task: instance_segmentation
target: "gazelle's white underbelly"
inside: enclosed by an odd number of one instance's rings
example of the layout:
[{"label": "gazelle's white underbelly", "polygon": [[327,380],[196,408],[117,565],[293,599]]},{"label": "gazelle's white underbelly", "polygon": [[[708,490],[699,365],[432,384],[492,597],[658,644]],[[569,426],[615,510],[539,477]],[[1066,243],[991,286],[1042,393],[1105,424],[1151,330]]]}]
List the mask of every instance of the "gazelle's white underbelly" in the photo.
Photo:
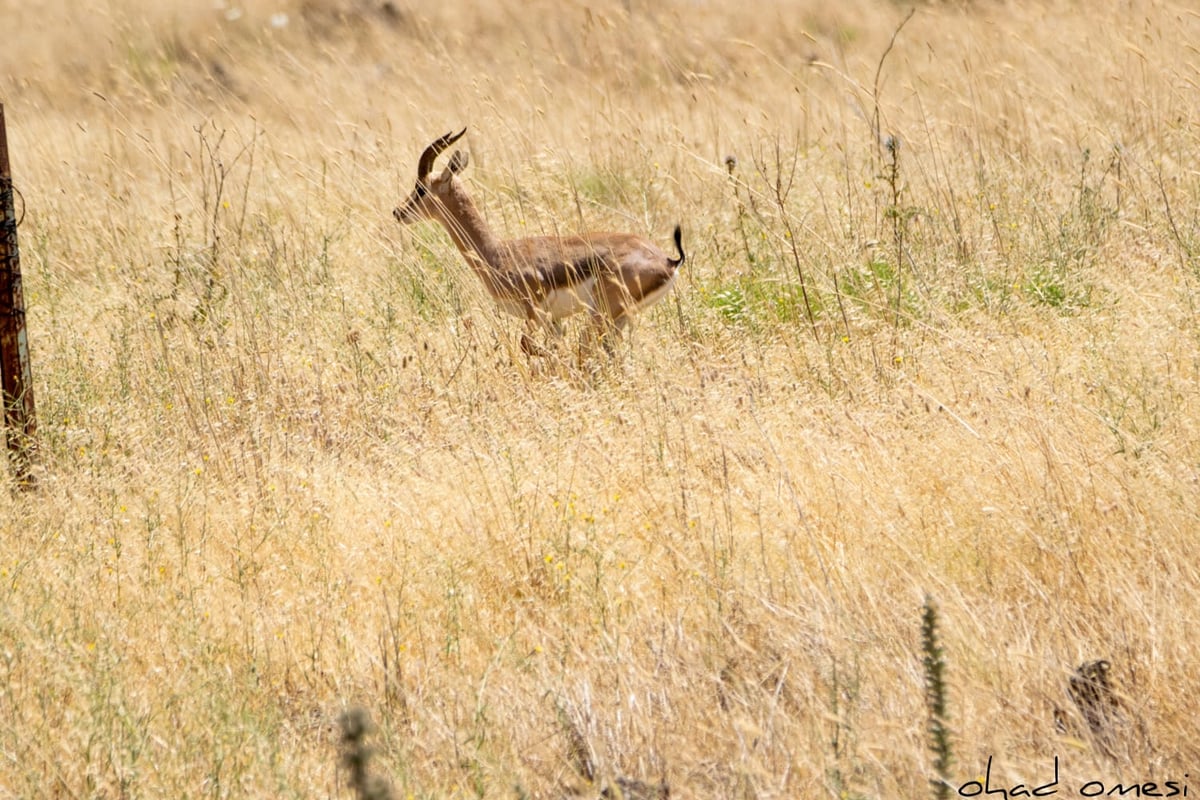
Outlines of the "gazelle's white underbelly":
[{"label": "gazelle's white underbelly", "polygon": [[[594,279],[590,279],[574,286],[551,290],[534,306],[554,320],[558,320],[588,308],[595,307]],[[499,307],[507,313],[521,317],[526,317],[526,303],[521,300],[502,298],[497,300]]]}]

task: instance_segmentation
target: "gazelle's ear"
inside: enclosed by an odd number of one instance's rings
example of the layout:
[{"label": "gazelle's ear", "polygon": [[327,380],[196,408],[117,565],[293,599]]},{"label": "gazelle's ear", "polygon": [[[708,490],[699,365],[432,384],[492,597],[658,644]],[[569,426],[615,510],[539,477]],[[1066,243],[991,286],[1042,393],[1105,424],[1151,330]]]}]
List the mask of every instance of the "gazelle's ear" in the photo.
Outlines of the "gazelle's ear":
[{"label": "gazelle's ear", "polygon": [[457,149],[452,155],[446,167],[439,178],[442,181],[448,180],[452,175],[457,174],[464,170],[467,166],[469,162],[469,158],[468,154]]}]

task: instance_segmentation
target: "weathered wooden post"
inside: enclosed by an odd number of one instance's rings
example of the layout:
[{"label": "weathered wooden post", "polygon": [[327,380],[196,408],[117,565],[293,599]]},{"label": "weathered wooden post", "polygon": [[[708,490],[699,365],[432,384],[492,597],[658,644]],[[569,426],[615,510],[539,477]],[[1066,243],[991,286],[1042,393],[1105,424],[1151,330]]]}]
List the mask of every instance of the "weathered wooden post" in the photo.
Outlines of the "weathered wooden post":
[{"label": "weathered wooden post", "polygon": [[10,463],[18,486],[27,488],[33,485],[31,466],[35,444],[36,421],[31,367],[25,321],[25,313],[17,239],[17,223],[6,133],[4,106],[0,102],[0,374],[4,412],[4,426]]}]

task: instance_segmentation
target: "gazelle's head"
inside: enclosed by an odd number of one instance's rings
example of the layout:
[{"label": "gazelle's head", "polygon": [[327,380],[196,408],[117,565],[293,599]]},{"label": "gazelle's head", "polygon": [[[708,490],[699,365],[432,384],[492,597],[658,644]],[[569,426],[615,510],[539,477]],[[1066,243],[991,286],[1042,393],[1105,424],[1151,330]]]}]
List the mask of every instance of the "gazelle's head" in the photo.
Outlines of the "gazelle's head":
[{"label": "gazelle's head", "polygon": [[456,134],[449,133],[435,141],[424,150],[419,160],[415,188],[405,202],[394,210],[393,215],[399,223],[407,224],[426,219],[437,219],[443,213],[454,176],[463,170],[468,164],[468,155],[461,151],[455,151],[441,174],[437,178],[432,177],[433,165],[437,157],[465,134],[466,128]]}]

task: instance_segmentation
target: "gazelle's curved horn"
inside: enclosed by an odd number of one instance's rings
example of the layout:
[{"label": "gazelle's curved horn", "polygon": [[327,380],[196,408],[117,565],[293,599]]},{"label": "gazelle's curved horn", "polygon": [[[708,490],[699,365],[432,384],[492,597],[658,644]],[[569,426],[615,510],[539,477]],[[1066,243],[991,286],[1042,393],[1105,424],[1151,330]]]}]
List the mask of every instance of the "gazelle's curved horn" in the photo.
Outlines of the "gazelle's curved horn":
[{"label": "gazelle's curved horn", "polygon": [[423,180],[431,174],[434,162],[438,155],[453,144],[466,133],[466,127],[456,134],[451,132],[438,139],[428,146],[422,154],[418,164],[418,180]]}]

